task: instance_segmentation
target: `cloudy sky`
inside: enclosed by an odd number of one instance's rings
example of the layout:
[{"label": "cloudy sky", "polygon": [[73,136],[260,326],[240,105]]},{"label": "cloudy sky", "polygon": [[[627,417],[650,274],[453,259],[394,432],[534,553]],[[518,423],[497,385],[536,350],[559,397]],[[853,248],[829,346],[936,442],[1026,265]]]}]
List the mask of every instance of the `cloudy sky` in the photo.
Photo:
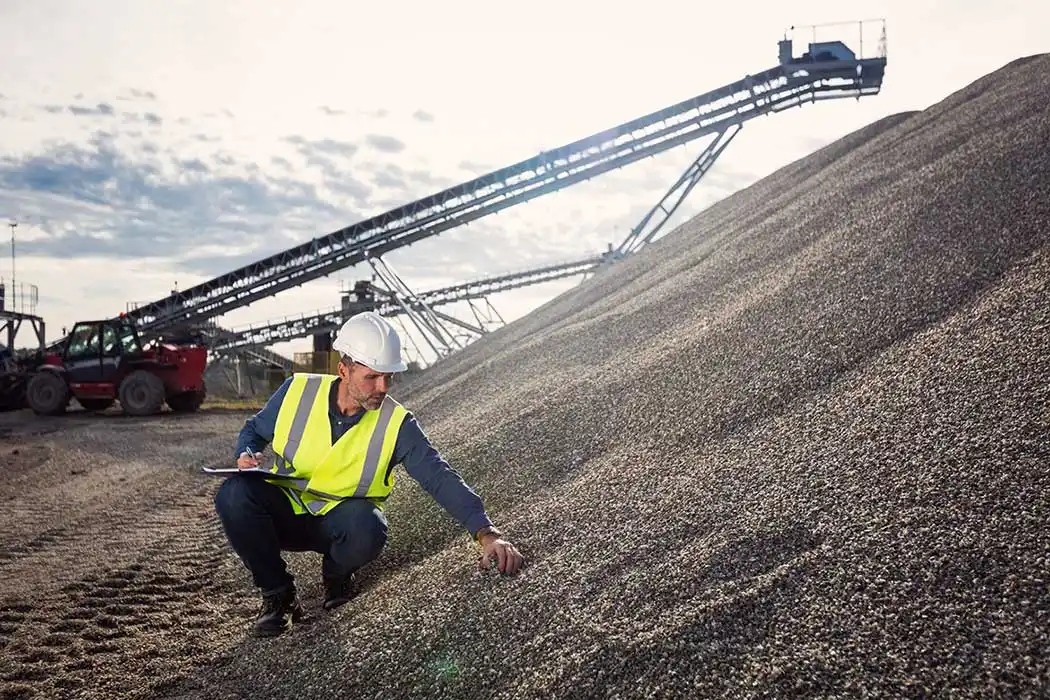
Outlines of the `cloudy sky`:
[{"label": "cloudy sky", "polygon": [[[650,0],[618,12],[607,2],[442,3],[297,0],[260,3],[243,0],[3,0],[0,14],[0,216],[16,221],[16,278],[39,286],[38,313],[47,319],[50,339],[78,318],[114,315],[130,303],[151,301],[332,230],[775,65],[778,39],[793,25],[886,18],[889,66],[881,96],[808,106],[748,124],[683,206],[673,223],[817,148],[886,114],[924,108],[1017,57],[1050,50],[1050,5],[1043,0],[931,0],[873,0],[855,4],[827,1],[723,3],[711,12],[695,1]],[[387,259],[418,292],[510,270],[585,257],[621,240],[707,144],[701,140],[390,254]],[[232,327],[338,305],[340,288],[371,273],[361,265],[226,315],[219,321]],[[496,296],[493,301],[509,321],[572,284],[554,283]],[[858,26],[819,29],[821,39],[841,38],[857,48]],[[11,277],[9,228],[0,236],[0,276]],[[864,35],[864,54],[874,53],[880,25],[870,24]],[[286,353],[309,345],[301,342],[275,348]]]}]

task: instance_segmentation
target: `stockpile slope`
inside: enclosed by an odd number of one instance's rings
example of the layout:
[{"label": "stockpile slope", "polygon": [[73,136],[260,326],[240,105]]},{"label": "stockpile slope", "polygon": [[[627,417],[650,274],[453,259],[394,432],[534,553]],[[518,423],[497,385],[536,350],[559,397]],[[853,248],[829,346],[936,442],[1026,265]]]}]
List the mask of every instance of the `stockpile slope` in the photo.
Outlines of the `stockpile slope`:
[{"label": "stockpile slope", "polygon": [[713,207],[642,252],[440,365],[400,395],[531,561],[524,574],[507,580],[472,570],[470,543],[404,474],[390,506],[391,543],[360,597],[320,624],[245,650],[242,662],[223,668],[224,682],[266,698],[313,688],[358,697],[548,698],[920,695],[951,691],[964,696],[1044,694],[1050,689],[1050,529],[1047,430],[1050,425],[1050,156],[1050,56],[1016,61],[921,113],[893,116],[780,171]]}]

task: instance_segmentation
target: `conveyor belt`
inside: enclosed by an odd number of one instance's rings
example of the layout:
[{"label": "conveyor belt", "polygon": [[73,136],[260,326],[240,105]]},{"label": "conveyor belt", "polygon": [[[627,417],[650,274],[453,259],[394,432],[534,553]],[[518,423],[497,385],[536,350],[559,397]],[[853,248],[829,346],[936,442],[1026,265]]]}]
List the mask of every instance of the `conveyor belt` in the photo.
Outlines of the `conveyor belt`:
[{"label": "conveyor belt", "polygon": [[886,61],[885,57],[850,61],[781,65],[522,161],[294,247],[127,312],[145,334],[204,321],[361,262],[366,255],[379,256],[504,209],[591,178],[709,134],[723,132],[750,119],[821,100],[874,95],[880,91]]},{"label": "conveyor belt", "polygon": [[[427,306],[434,307],[485,297],[491,294],[581,274],[593,269],[603,261],[602,255],[580,260],[495,276],[415,294]],[[258,348],[334,330],[340,326],[347,312],[342,306],[316,313],[292,315],[266,324],[225,331],[215,341],[212,348],[216,353],[231,354],[246,348]],[[384,316],[394,316],[404,313],[404,308],[382,289],[372,288],[376,298],[375,309]]]}]

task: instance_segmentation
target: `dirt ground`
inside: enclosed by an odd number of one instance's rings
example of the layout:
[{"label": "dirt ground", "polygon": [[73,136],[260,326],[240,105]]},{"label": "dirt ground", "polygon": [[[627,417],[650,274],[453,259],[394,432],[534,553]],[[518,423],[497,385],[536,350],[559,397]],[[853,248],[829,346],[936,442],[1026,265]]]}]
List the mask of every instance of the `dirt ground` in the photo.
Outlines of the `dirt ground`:
[{"label": "dirt ground", "polygon": [[221,654],[238,643],[257,606],[237,559],[225,544],[211,501],[220,480],[200,473],[200,468],[228,455],[246,411],[212,410],[195,415],[164,415],[147,419],[74,413],[55,419],[35,417],[28,411],[0,414],[0,536],[0,698],[88,697],[129,698],[160,695],[190,668],[222,660]]}]

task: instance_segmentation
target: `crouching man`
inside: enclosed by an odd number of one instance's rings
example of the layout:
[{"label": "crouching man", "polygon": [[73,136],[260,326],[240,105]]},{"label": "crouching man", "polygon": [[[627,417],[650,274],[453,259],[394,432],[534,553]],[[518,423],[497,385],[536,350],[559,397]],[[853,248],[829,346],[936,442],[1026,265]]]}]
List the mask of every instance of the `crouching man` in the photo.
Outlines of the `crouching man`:
[{"label": "crouching man", "polygon": [[[354,573],[381,553],[388,536],[383,504],[393,488],[393,467],[399,464],[476,539],[483,551],[478,565],[485,569],[496,563],[500,572],[515,575],[524,563],[520,552],[493,526],[480,499],[434,448],[410,412],[387,394],[394,374],[405,370],[398,333],[383,317],[368,311],[346,320],[332,345],[342,355],[337,375],[295,374],[272,395],[263,409],[244,423],[236,449],[238,468],[247,471],[226,477],[214,500],[226,537],[262,592],[263,605],[251,632],[255,637],[281,634],[303,615],[293,578],[287,568],[281,551],[311,551],[323,554],[321,570],[325,593],[323,609],[330,610],[349,601]],[[270,469],[260,470],[258,459],[267,444],[271,444],[277,459]]]}]

